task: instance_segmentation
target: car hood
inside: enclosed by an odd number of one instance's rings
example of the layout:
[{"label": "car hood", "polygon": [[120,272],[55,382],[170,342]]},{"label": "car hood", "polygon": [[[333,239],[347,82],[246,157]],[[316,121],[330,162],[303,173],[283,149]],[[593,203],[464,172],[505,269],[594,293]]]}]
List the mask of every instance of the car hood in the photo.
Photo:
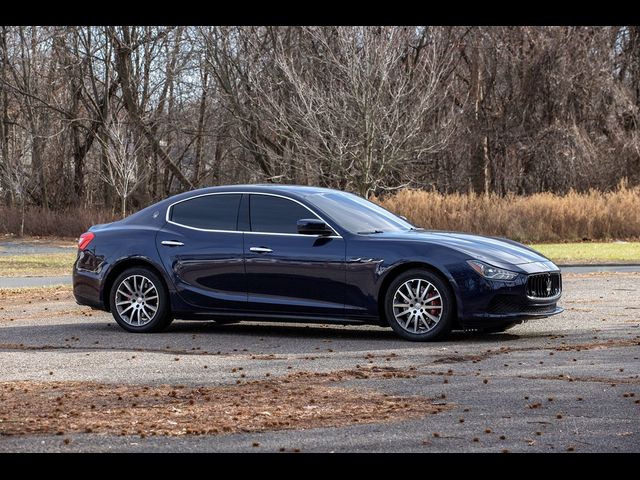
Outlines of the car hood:
[{"label": "car hood", "polygon": [[471,257],[497,266],[510,265],[520,265],[543,262],[549,264],[550,260],[539,253],[517,242],[507,239],[454,232],[427,230],[413,230],[405,232],[390,232],[379,235],[382,237],[418,241],[423,241],[452,248]]}]

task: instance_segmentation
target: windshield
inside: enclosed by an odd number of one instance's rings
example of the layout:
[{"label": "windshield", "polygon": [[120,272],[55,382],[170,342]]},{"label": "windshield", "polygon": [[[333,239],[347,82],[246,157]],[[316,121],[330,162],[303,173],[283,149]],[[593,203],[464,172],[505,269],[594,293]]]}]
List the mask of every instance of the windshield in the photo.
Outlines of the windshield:
[{"label": "windshield", "polygon": [[370,234],[403,231],[415,229],[413,225],[385,209],[359,196],[344,192],[329,192],[313,194],[306,198],[312,205],[325,212],[343,227],[351,233],[362,234]]}]

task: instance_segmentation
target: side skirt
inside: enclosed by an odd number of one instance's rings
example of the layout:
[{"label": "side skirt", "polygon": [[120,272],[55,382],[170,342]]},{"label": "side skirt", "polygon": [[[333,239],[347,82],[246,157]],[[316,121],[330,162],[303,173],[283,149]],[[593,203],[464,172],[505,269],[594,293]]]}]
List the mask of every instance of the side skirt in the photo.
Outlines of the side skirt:
[{"label": "side skirt", "polygon": [[174,312],[175,319],[182,320],[205,320],[228,319],[251,321],[297,322],[302,323],[336,324],[349,325],[367,325],[365,324],[379,325],[379,320],[373,317],[357,318],[314,316],[283,314],[264,314],[250,313],[228,312],[215,313],[209,312],[202,313],[184,312]]}]

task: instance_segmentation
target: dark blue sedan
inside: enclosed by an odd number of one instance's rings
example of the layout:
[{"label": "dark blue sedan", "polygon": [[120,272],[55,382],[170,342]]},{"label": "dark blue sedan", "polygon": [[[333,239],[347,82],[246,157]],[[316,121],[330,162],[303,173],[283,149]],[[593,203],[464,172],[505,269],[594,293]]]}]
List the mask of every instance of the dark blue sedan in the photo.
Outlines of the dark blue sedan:
[{"label": "dark blue sedan", "polygon": [[485,331],[501,331],[527,319],[545,317],[563,312],[557,305],[562,289],[560,268],[536,251],[514,241],[450,232],[424,230],[356,195],[335,190],[305,186],[245,185],[207,188],[180,194],[155,204],[117,222],[93,226],[79,238],[79,253],[73,269],[74,294],[78,303],[111,312],[119,325],[129,332],[150,332],[164,330],[173,319],[208,319],[222,323],[243,320],[266,320],[333,323],[372,324],[389,326],[404,339],[422,341],[444,337],[451,329],[477,329]]}]

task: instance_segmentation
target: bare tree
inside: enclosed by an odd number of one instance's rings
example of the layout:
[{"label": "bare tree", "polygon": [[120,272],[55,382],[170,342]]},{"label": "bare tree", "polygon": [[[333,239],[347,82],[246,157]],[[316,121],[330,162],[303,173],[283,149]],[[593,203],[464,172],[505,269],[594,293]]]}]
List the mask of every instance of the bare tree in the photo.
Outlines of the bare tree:
[{"label": "bare tree", "polygon": [[127,124],[116,118],[106,128],[106,140],[104,144],[107,159],[106,172],[102,174],[102,180],[111,186],[120,198],[120,212],[123,218],[127,215],[127,201],[133,192],[144,182],[148,179],[148,171],[140,157],[143,145],[141,138],[136,136],[136,132],[131,130]]},{"label": "bare tree", "polygon": [[8,195],[14,203],[18,205],[20,214],[20,224],[18,233],[20,237],[24,236],[25,213],[28,200],[34,187],[31,183],[29,173],[31,169],[32,150],[33,146],[30,142],[29,134],[26,130],[13,125],[7,136],[10,140],[0,151],[0,184],[8,190]]},{"label": "bare tree", "polygon": [[[227,183],[268,182],[316,184],[376,195],[407,186],[449,192],[476,191],[502,194],[615,188],[624,178],[631,187],[640,183],[640,27],[436,27],[414,26],[354,27],[181,27],[163,26],[51,27],[5,26],[0,29],[0,202],[6,205],[31,205],[54,209],[108,207],[116,196],[127,212],[192,187]],[[114,165],[114,147],[122,139],[135,154],[138,167]],[[15,181],[16,167],[21,173],[20,186]]]},{"label": "bare tree", "polygon": [[[114,45],[116,69],[120,79],[124,104],[131,119],[132,123],[147,140],[154,153],[160,157],[170,171],[184,187],[194,187],[163,147],[155,132],[153,125],[154,119],[146,120],[145,103],[147,99],[146,91],[149,86],[149,68],[143,69],[143,88],[141,97],[137,94],[139,90],[134,82],[133,74],[134,68],[133,54],[142,46],[149,48],[150,44],[155,43],[165,38],[172,29],[162,29],[156,33],[147,31],[141,38],[137,38],[137,30],[123,25],[119,30],[110,26],[108,30],[109,36]],[[165,89],[171,79],[170,76],[165,82]],[[149,62],[149,54],[145,57]],[[164,94],[160,97],[163,102]],[[162,107],[157,110],[162,111]]]},{"label": "bare tree", "polygon": [[[306,28],[302,30],[303,42],[310,49],[303,54],[285,48],[282,40],[277,43],[276,65],[282,77],[282,88],[274,82],[266,82],[257,77],[252,79],[265,110],[270,113],[267,122],[274,136],[287,139],[293,156],[315,171],[313,175],[324,183],[353,189],[364,195],[410,184],[414,178],[413,172],[423,167],[426,159],[445,148],[453,126],[452,111],[446,104],[448,100],[448,80],[454,65],[450,51],[455,43],[455,34],[452,29],[420,28],[375,28],[360,27],[347,29],[323,28]],[[283,89],[289,98],[283,98]]]}]

